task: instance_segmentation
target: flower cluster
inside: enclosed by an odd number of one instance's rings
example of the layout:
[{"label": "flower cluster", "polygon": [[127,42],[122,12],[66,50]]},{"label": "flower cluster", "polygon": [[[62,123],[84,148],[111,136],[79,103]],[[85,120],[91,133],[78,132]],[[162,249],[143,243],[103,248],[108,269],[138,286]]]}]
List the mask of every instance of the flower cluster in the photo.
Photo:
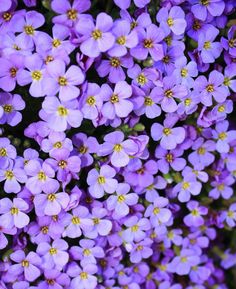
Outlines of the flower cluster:
[{"label": "flower cluster", "polygon": [[236,226],[236,201],[234,193],[236,177],[236,130],[233,113],[236,90],[236,49],[235,0],[113,0],[102,1],[78,0],[54,0],[50,1],[30,0],[2,0],[0,7],[0,254],[0,288],[5,289],[174,289],[219,289],[236,288],[232,279],[236,256],[235,235],[233,230]]}]

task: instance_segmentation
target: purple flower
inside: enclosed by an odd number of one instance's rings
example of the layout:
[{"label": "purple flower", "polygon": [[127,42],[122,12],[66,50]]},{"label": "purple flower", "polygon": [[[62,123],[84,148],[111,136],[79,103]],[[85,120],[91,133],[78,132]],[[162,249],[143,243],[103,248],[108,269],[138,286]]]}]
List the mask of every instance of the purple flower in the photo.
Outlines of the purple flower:
[{"label": "purple flower", "polygon": [[147,238],[145,238],[145,239],[138,243],[134,244],[132,249],[130,253],[130,261],[133,263],[140,263],[142,259],[146,259],[150,257],[153,253],[153,251],[150,247],[153,242],[151,239]]},{"label": "purple flower", "polygon": [[211,106],[212,104],[212,96],[218,103],[223,103],[226,99],[228,95],[228,91],[226,87],[224,86],[223,85],[224,79],[223,75],[219,72],[215,70],[209,74],[209,80],[207,80],[205,76],[200,76],[195,80],[194,89],[200,94],[201,100],[202,103],[207,106]]},{"label": "purple flower", "polygon": [[181,276],[189,274],[191,267],[198,265],[200,263],[200,259],[193,250],[188,249],[184,249],[180,251],[180,256],[176,256],[168,265],[168,270],[171,272],[176,273]]},{"label": "purple flower", "polygon": [[105,192],[110,194],[114,193],[116,189],[118,184],[117,180],[112,178],[116,175],[116,171],[111,167],[107,165],[102,165],[99,173],[96,169],[93,169],[88,173],[87,182],[89,186],[89,193],[95,198],[99,198],[103,197]]},{"label": "purple flower", "polygon": [[196,201],[191,201],[187,203],[187,207],[190,211],[191,213],[185,216],[184,219],[184,223],[189,227],[199,227],[203,225],[204,225],[204,217],[203,219],[202,215],[207,215],[208,211],[207,207],[199,206],[199,203]]},{"label": "purple flower", "polygon": [[[115,4],[120,8],[122,9],[126,9],[130,7],[131,1],[129,0],[124,0],[120,1],[118,0],[114,0]],[[151,0],[134,0],[135,5],[140,8],[142,8],[146,6],[150,1]]]},{"label": "purple flower", "polygon": [[220,153],[225,153],[229,152],[230,148],[230,147],[229,143],[234,140],[236,140],[236,132],[235,130],[227,131],[229,126],[229,122],[227,121],[221,121],[216,124],[215,130],[212,131],[212,133],[213,137],[217,140],[216,145],[216,150]]},{"label": "purple flower", "polygon": [[124,224],[128,228],[123,231],[121,235],[124,240],[129,243],[134,241],[138,242],[144,239],[146,235],[145,231],[149,230],[151,226],[149,220],[146,218],[140,218],[140,219],[136,216],[132,216],[125,221]]},{"label": "purple flower", "polygon": [[171,216],[171,211],[165,207],[167,206],[169,202],[168,199],[167,199],[163,197],[158,197],[154,200],[153,204],[149,205],[146,210],[144,216],[150,218],[150,222],[154,228],[155,227],[156,227],[164,223],[164,224],[168,222],[170,220]]},{"label": "purple flower", "polygon": [[111,83],[116,83],[119,81],[123,81],[126,79],[126,75],[123,68],[129,68],[133,67],[134,61],[133,63],[133,59],[129,54],[122,57],[112,57],[108,59],[110,60],[102,60],[100,64],[96,69],[100,77],[104,77],[108,75],[108,78]]},{"label": "purple flower", "polygon": [[87,208],[79,205],[74,209],[72,211],[72,215],[68,213],[65,217],[64,216],[63,222],[66,228],[65,229],[63,233],[63,237],[76,238],[80,237],[82,235],[82,231],[80,230],[83,230],[83,232],[88,232],[92,230],[93,226],[93,222],[89,214],[89,212]]},{"label": "purple flower", "polygon": [[140,60],[143,60],[147,58],[149,52],[153,60],[157,61],[162,59],[164,55],[163,53],[163,49],[161,44],[159,44],[163,39],[164,38],[164,34],[162,30],[155,25],[151,24],[146,28],[146,32],[144,29],[140,29],[139,32],[139,43],[136,47],[132,48],[131,48],[130,52],[132,56]]},{"label": "purple flower", "polygon": [[11,126],[15,126],[22,121],[22,116],[20,112],[19,111],[23,110],[25,107],[25,103],[20,95],[16,94],[10,95],[12,94],[6,93],[1,93],[0,98],[0,106],[2,106],[4,113],[2,117],[0,117],[0,124],[4,124],[5,123],[9,124]]},{"label": "purple flower", "polygon": [[17,79],[18,84],[22,86],[24,86],[31,83],[29,91],[32,97],[41,97],[45,95],[45,88],[43,84],[43,80],[45,72],[45,65],[42,59],[37,53],[34,54],[26,57],[24,61],[24,65],[27,70],[22,68],[18,70]]},{"label": "purple flower", "polygon": [[122,167],[126,166],[129,162],[130,160],[129,155],[133,155],[137,152],[138,148],[137,144],[132,140],[130,139],[124,141],[124,134],[120,131],[116,131],[106,135],[104,138],[105,143],[101,144],[98,153],[98,155],[103,156],[110,155],[111,153],[111,164],[116,167]]},{"label": "purple flower", "polygon": [[47,122],[49,126],[49,127],[55,131],[60,132],[65,131],[69,125],[72,127],[79,127],[81,124],[83,118],[82,114],[77,108],[78,104],[77,101],[73,100],[68,102],[60,102],[57,97],[46,97],[43,102],[42,106],[43,110],[40,111],[40,115],[43,120],[44,118]]},{"label": "purple flower", "polygon": [[228,210],[227,211],[223,211],[220,217],[222,221],[226,221],[226,222],[229,227],[235,227],[236,217],[236,203],[234,203],[230,205]]},{"label": "purple flower", "polygon": [[64,287],[65,286],[69,286],[70,282],[70,278],[69,277],[66,273],[62,273],[57,270],[51,269],[49,270],[45,270],[44,273],[45,278],[44,276],[45,281],[40,282],[38,286],[39,289],[60,289]]},{"label": "purple flower", "polygon": [[173,189],[173,193],[176,194],[178,193],[178,200],[181,202],[188,202],[190,199],[191,195],[193,195],[195,196],[200,194],[202,188],[202,184],[201,183],[196,181],[193,177],[186,177],[183,181],[177,184]]},{"label": "purple flower", "polygon": [[225,176],[223,174],[223,178],[219,178],[217,181],[217,179],[210,183],[212,184],[213,188],[209,193],[209,197],[213,198],[214,199],[218,199],[221,195],[225,200],[230,199],[230,198],[233,194],[233,190],[231,186],[234,182],[234,180],[232,176],[231,175]]},{"label": "purple flower", "polygon": [[59,93],[59,97],[61,101],[69,101],[78,97],[80,93],[80,89],[77,86],[80,84],[82,84],[85,78],[83,73],[81,69],[74,65],[70,66],[66,72],[66,66],[64,62],[60,60],[56,60],[51,62],[47,66],[47,70],[46,68],[47,73],[43,81],[44,89],[47,96],[56,95],[54,94]]},{"label": "purple flower", "polygon": [[0,75],[0,86],[3,90],[8,92],[13,90],[14,88],[15,90],[16,82],[17,78],[19,69],[23,68],[24,64],[24,58],[21,56],[16,54],[12,54],[10,58],[5,58],[7,57],[1,58],[0,59],[0,64],[1,68]]},{"label": "purple flower", "polygon": [[44,242],[39,244],[37,248],[37,253],[41,256],[42,260],[42,267],[45,269],[56,269],[60,271],[62,270],[64,266],[68,263],[69,258],[69,254],[65,251],[69,248],[67,242],[61,239],[56,239],[58,240],[53,241],[51,245],[47,243]]},{"label": "purple flower", "polygon": [[167,36],[171,31],[175,34],[178,35],[183,34],[187,25],[184,12],[181,7],[175,6],[173,6],[168,12],[168,8],[165,7],[160,9],[157,14],[156,19],[160,24],[160,26],[164,31]]},{"label": "purple flower", "polygon": [[53,179],[54,175],[55,177],[55,172],[50,165],[49,165],[45,162],[41,164],[38,160],[30,160],[26,168],[25,169],[26,172],[29,177],[27,181],[26,182],[26,186],[34,195],[38,194],[47,189],[48,186],[56,184],[57,186],[57,180]]},{"label": "purple flower", "polygon": [[111,48],[115,42],[115,38],[111,32],[110,32],[113,25],[113,21],[111,17],[105,13],[99,13],[96,19],[96,25],[94,25],[93,21],[89,19],[81,19],[76,27],[77,33],[81,34],[83,41],[80,46],[80,49],[82,53],[90,57],[95,57],[99,56],[101,52],[105,52]]},{"label": "purple flower", "polygon": [[0,164],[2,168],[6,167],[9,163],[10,158],[11,159],[15,159],[17,154],[16,155],[16,150],[14,146],[10,144],[10,140],[7,138],[2,138],[1,136],[0,141]]},{"label": "purple flower", "polygon": [[78,154],[81,160],[81,167],[83,167],[91,165],[93,162],[93,157],[90,155],[97,152],[99,147],[99,145],[95,137],[87,137],[86,134],[82,133],[78,133],[74,135],[72,139],[74,144],[76,148],[75,154]]},{"label": "purple flower", "polygon": [[223,13],[225,6],[225,2],[221,0],[207,1],[192,0],[189,2],[193,5],[191,5],[191,10],[195,17],[203,21],[207,19],[208,13],[214,17],[219,16]]},{"label": "purple flower", "polygon": [[41,274],[41,273],[38,267],[40,267],[41,263],[41,259],[37,254],[33,252],[29,252],[27,256],[25,255],[24,251],[20,250],[16,251],[10,255],[11,260],[19,264],[15,264],[11,266],[8,272],[11,274],[18,276],[24,272],[24,276],[27,281],[31,282],[38,278]]},{"label": "purple flower", "polygon": [[214,42],[214,41],[216,37],[219,33],[219,30],[214,27],[215,26],[210,26],[205,33],[203,33],[199,35],[198,44],[198,51],[200,51],[200,53],[202,60],[203,63],[214,63],[216,58],[218,58],[220,55],[222,51],[222,47],[220,43],[221,42]]},{"label": "purple flower", "polygon": [[131,30],[131,27],[129,22],[125,20],[117,20],[114,24],[113,28],[112,29],[112,34],[116,37],[115,42],[113,46],[108,52],[109,55],[113,57],[119,57],[123,56],[127,54],[128,50],[133,48],[137,45],[139,40],[138,37],[136,30]]},{"label": "purple flower", "polygon": [[88,264],[96,264],[97,262],[96,258],[102,258],[105,256],[104,251],[100,246],[96,246],[94,241],[93,240],[85,239],[81,239],[79,243],[80,246],[75,246],[71,247],[70,252],[70,253],[73,257],[76,260],[80,260],[80,262],[82,266]]},{"label": "purple flower", "polygon": [[159,160],[157,161],[158,169],[165,174],[167,174],[169,171],[170,167],[175,171],[179,171],[183,170],[186,165],[186,161],[184,158],[180,158],[181,155],[182,157],[183,151],[180,149],[176,149],[168,151],[164,149],[160,146],[158,146],[155,151],[155,157]]},{"label": "purple flower", "polygon": [[123,117],[127,117],[132,110],[133,106],[132,102],[127,99],[132,95],[132,89],[130,85],[129,85],[124,81],[120,81],[116,83],[114,90],[111,89],[109,85],[105,84],[102,85],[100,95],[105,103],[103,105],[101,112],[103,116],[109,119],[113,119],[117,116],[122,118]]},{"label": "purple flower", "polygon": [[73,277],[74,277],[71,282],[71,289],[81,288],[82,289],[95,289],[97,285],[97,279],[94,275],[97,271],[97,266],[93,264],[86,264],[81,268],[77,265],[75,269],[70,271],[70,275]]},{"label": "purple flower", "polygon": [[59,0],[52,0],[51,5],[52,9],[57,13],[62,15],[56,16],[53,18],[53,22],[68,26],[70,27],[75,25],[81,19],[86,16],[82,14],[82,13],[86,11],[90,8],[91,4],[92,3],[88,0],[82,0],[84,1],[78,0],[74,0],[71,5],[70,1],[66,0],[62,2]]},{"label": "purple flower", "polygon": [[54,215],[58,215],[62,209],[65,209],[69,203],[69,197],[67,193],[63,192],[57,193],[59,189],[59,183],[56,183],[50,186],[46,186],[44,190],[45,194],[43,193],[39,194],[35,196],[34,201],[35,209],[37,216],[42,216],[47,215],[51,216]]},{"label": "purple flower", "polygon": [[1,213],[0,220],[0,224],[4,227],[8,228],[9,229],[13,228],[15,225],[15,227],[20,229],[28,225],[30,220],[28,216],[23,211],[27,211],[29,207],[28,205],[23,199],[19,198],[14,198],[12,202],[9,198],[4,198],[0,200],[0,215]]},{"label": "purple flower", "polygon": [[162,108],[164,112],[174,112],[176,111],[178,106],[177,105],[176,101],[173,99],[176,98],[181,99],[187,96],[188,92],[187,87],[183,85],[177,84],[176,85],[177,78],[176,80],[173,76],[171,77],[164,77],[163,82],[163,87],[156,87],[155,90],[156,98],[161,104],[161,108]]},{"label": "purple flower", "polygon": [[119,183],[117,188],[116,191],[116,195],[113,195],[108,198],[106,202],[107,202],[107,207],[109,211],[113,210],[113,216],[115,219],[119,219],[129,214],[130,209],[129,206],[132,206],[138,203],[138,195],[134,193],[129,193],[130,191],[130,187],[128,184],[124,183]]},{"label": "purple flower", "polygon": [[156,141],[160,140],[160,144],[163,149],[175,149],[177,145],[183,142],[185,138],[185,129],[181,127],[173,127],[173,123],[167,119],[165,119],[164,124],[164,126],[158,123],[154,123],[151,128],[151,134],[152,138]]},{"label": "purple flower", "polygon": [[203,137],[199,137],[193,144],[192,149],[194,150],[193,152],[189,154],[188,159],[190,163],[194,166],[194,170],[195,169],[201,170],[210,165],[214,161],[215,157],[211,152],[215,150],[215,144],[213,141],[209,140],[208,139],[205,143]]},{"label": "purple flower", "polygon": [[9,162],[9,164],[6,168],[2,169],[0,169],[0,182],[5,180],[4,187],[4,191],[7,193],[18,193],[21,189],[21,187],[19,183],[24,183],[27,181],[27,177],[24,170],[19,167],[16,165],[14,163],[11,159]]}]

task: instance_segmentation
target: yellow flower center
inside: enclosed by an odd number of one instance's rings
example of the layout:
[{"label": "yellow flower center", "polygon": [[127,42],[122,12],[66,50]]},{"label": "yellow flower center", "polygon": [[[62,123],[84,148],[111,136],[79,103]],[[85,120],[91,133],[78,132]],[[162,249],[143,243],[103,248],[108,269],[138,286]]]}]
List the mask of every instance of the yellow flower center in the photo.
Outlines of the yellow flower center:
[{"label": "yellow flower center", "polygon": [[54,143],[53,147],[55,148],[59,148],[57,149],[62,148],[62,142],[58,141],[59,142]]},{"label": "yellow flower center", "polygon": [[199,213],[197,209],[193,209],[195,210],[192,210],[191,214],[194,216],[199,216]]},{"label": "yellow flower center", "polygon": [[125,201],[125,196],[123,195],[119,195],[118,198],[118,202],[121,203]]},{"label": "yellow flower center", "polygon": [[43,181],[45,181],[47,177],[45,173],[42,171],[41,170],[38,174],[38,180]]},{"label": "yellow flower center", "polygon": [[171,130],[170,128],[164,128],[163,131],[164,135],[166,135],[166,136],[170,135],[172,131]]},{"label": "yellow flower center", "polygon": [[119,102],[119,98],[117,94],[113,94],[110,99],[110,101],[113,105],[114,104],[118,102]]},{"label": "yellow flower center", "polygon": [[144,42],[144,47],[147,48],[152,48],[153,46],[153,41],[150,39],[145,39]]},{"label": "yellow flower center", "polygon": [[0,148],[0,156],[1,156],[4,157],[2,156],[7,156],[7,150],[4,148]]},{"label": "yellow flower center", "polygon": [[113,149],[114,151],[119,152],[123,149],[121,144],[116,144]]},{"label": "yellow flower center", "polygon": [[225,140],[227,136],[228,135],[224,132],[223,132],[219,134],[218,137],[220,140]]},{"label": "yellow flower center", "polygon": [[93,223],[96,225],[100,223],[100,219],[98,218],[93,218]]},{"label": "yellow flower center", "polygon": [[58,162],[58,166],[63,169],[65,169],[67,165],[67,162],[64,160],[62,160]]},{"label": "yellow flower center", "polygon": [[141,85],[145,85],[147,83],[147,79],[143,73],[140,73],[137,78],[137,82]]},{"label": "yellow flower center", "polygon": [[144,104],[147,106],[152,106],[154,103],[152,99],[150,99],[152,98],[148,96],[146,97],[145,98]]},{"label": "yellow flower center", "polygon": [[163,57],[162,61],[166,64],[168,64],[170,61],[170,57],[167,55]]},{"label": "yellow flower center", "polygon": [[22,49],[20,47],[15,44],[13,45],[13,49],[17,50],[15,51],[20,51]]},{"label": "yellow flower center", "polygon": [[206,88],[207,92],[212,92],[210,93],[214,92],[214,86],[211,84],[209,84],[209,86],[208,84]]},{"label": "yellow flower center", "polygon": [[165,91],[164,95],[169,98],[173,97],[173,93],[172,90],[169,89]]},{"label": "yellow flower center", "polygon": [[226,77],[225,76],[223,84],[226,86],[230,86],[231,83],[230,78]]},{"label": "yellow flower center", "polygon": [[37,70],[36,70],[32,72],[31,75],[32,79],[36,81],[37,81],[41,80],[42,76],[42,75],[41,71]]},{"label": "yellow flower center", "polygon": [[160,208],[155,207],[153,210],[153,214],[156,215],[160,213]]},{"label": "yellow flower center", "polygon": [[17,69],[18,68],[12,67],[10,70],[10,75],[12,78],[16,77]]},{"label": "yellow flower center", "polygon": [[58,79],[58,84],[61,86],[66,86],[67,84],[67,79],[64,77],[60,76]]},{"label": "yellow flower center", "polygon": [[4,112],[7,113],[11,113],[13,109],[13,106],[9,104],[5,105],[3,107]]},{"label": "yellow flower center", "polygon": [[209,4],[209,0],[202,0],[200,1],[202,5],[207,6]]},{"label": "yellow flower center", "polygon": [[12,14],[8,12],[5,12],[2,16],[3,19],[5,19],[3,20],[7,22],[11,20],[12,16]]},{"label": "yellow flower center", "polygon": [[187,261],[187,257],[181,257],[181,261],[182,263],[186,263]]},{"label": "yellow flower center", "polygon": [[234,38],[230,39],[228,43],[229,45],[229,47],[234,48],[236,43],[236,39],[232,39]]},{"label": "yellow flower center", "polygon": [[82,272],[80,273],[80,277],[83,281],[84,280],[88,279],[88,274],[86,272]]},{"label": "yellow flower center", "polygon": [[185,106],[191,106],[189,105],[193,102],[192,101],[190,98],[186,98],[188,99],[185,99],[184,104],[185,102]]},{"label": "yellow flower center", "polygon": [[167,23],[169,27],[170,27],[174,25],[174,21],[173,18],[170,17],[167,19]]},{"label": "yellow flower center", "polygon": [[168,46],[171,46],[172,42],[172,37],[170,36],[166,36],[168,37],[164,38],[164,40]]},{"label": "yellow flower center", "polygon": [[88,150],[89,149],[85,146],[81,146],[79,149],[79,151],[81,154],[85,154]]},{"label": "yellow flower center", "polygon": [[204,155],[206,153],[206,149],[204,147],[200,147],[199,149],[198,147],[197,153],[200,155]]},{"label": "yellow flower center", "polygon": [[201,28],[201,25],[199,20],[195,19],[192,26],[193,30],[197,31],[198,30]]},{"label": "yellow flower center", "polygon": [[181,69],[181,75],[182,77],[186,77],[188,73],[188,70],[186,68],[182,68],[184,69]]},{"label": "yellow flower center", "polygon": [[33,26],[29,25],[26,25],[24,28],[25,33],[28,35],[34,35],[34,30]]},{"label": "yellow flower center", "polygon": [[65,107],[61,106],[59,106],[57,110],[59,115],[59,116],[63,117],[68,115],[68,111]]},{"label": "yellow flower center", "polygon": [[219,191],[223,191],[225,189],[225,185],[223,184],[221,184],[217,186],[217,188]]},{"label": "yellow flower center", "polygon": [[48,226],[43,226],[41,229],[41,231],[43,234],[47,234],[49,230]]},{"label": "yellow flower center", "polygon": [[52,44],[54,48],[56,48],[60,46],[61,45],[61,41],[58,39],[53,39],[53,40]]},{"label": "yellow flower center", "polygon": [[54,59],[52,56],[48,55],[45,60],[45,64],[47,64],[53,61]]},{"label": "yellow flower center", "polygon": [[137,232],[139,228],[139,226],[137,225],[135,225],[131,227],[131,231],[133,232]]},{"label": "yellow flower center", "polygon": [[172,154],[170,153],[169,152],[166,156],[166,160],[168,163],[172,163],[174,158]]},{"label": "yellow flower center", "polygon": [[227,216],[230,218],[234,218],[235,212],[230,210],[229,212],[228,210]]},{"label": "yellow flower center", "polygon": [[143,246],[142,245],[138,245],[137,247],[137,251],[142,251],[143,250]]},{"label": "yellow flower center", "polygon": [[134,22],[131,22],[130,26],[132,31],[136,26],[137,28],[137,24],[138,25],[136,21],[132,21]]},{"label": "yellow flower center", "polygon": [[73,9],[71,9],[67,11],[67,18],[71,20],[76,20],[77,18],[77,10]]},{"label": "yellow flower center", "polygon": [[98,40],[102,38],[102,32],[99,30],[97,29],[92,32],[92,36],[94,40]]},{"label": "yellow flower center", "polygon": [[113,56],[110,60],[110,64],[111,66],[116,68],[120,66],[120,60],[118,58],[114,57]]},{"label": "yellow flower center", "polygon": [[52,203],[55,199],[56,201],[56,195],[54,194],[50,194],[47,196],[47,200],[51,201]]},{"label": "yellow flower center", "polygon": [[53,255],[57,254],[57,249],[55,248],[50,248],[49,252],[52,256]]},{"label": "yellow flower center", "polygon": [[225,110],[225,106],[224,105],[220,105],[218,108],[218,112],[224,112]]},{"label": "yellow flower center", "polygon": [[186,190],[189,189],[190,185],[189,182],[183,182],[182,187],[185,191]]},{"label": "yellow flower center", "polygon": [[85,249],[84,248],[83,253],[85,256],[89,256],[91,253],[92,252],[88,249]]},{"label": "yellow flower center", "polygon": [[204,50],[205,48],[207,50],[211,48],[211,42],[210,41],[206,41],[204,44],[203,48],[204,46]]},{"label": "yellow flower center", "polygon": [[10,211],[12,215],[17,215],[19,211],[19,209],[15,207],[12,207]]},{"label": "yellow flower center", "polygon": [[7,170],[5,173],[5,175],[6,179],[11,180],[13,179],[14,175],[12,171],[11,170]]},{"label": "yellow flower center", "polygon": [[97,180],[99,184],[105,184],[106,180],[105,182],[105,177],[101,176],[99,176]]},{"label": "yellow flower center", "polygon": [[52,279],[46,279],[47,284],[50,285],[54,285],[55,283],[56,282]]},{"label": "yellow flower center", "polygon": [[89,106],[93,106],[96,102],[96,101],[94,96],[89,96],[86,101],[86,102]]},{"label": "yellow flower center", "polygon": [[124,45],[126,42],[126,37],[125,36],[121,36],[117,38],[116,42],[120,45]]},{"label": "yellow flower center", "polygon": [[29,267],[29,261],[25,260],[24,259],[21,263],[22,266],[25,267]]},{"label": "yellow flower center", "polygon": [[72,222],[75,226],[76,225],[80,224],[80,219],[78,217],[74,216],[72,218]]}]

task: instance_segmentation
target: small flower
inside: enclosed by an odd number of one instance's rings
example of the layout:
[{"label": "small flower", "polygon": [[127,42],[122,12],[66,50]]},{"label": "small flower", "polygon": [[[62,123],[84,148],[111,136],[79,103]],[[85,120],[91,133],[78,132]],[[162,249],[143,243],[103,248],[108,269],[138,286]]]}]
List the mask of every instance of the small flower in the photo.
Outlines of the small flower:
[{"label": "small flower", "polygon": [[116,171],[111,167],[107,165],[103,165],[100,170],[100,172],[99,173],[96,169],[92,169],[89,173],[87,178],[87,182],[89,186],[89,193],[95,198],[99,198],[103,197],[105,192],[110,194],[114,193],[116,189],[118,184],[117,180],[112,178],[116,175]]},{"label": "small flower", "polygon": [[189,227],[193,227],[191,226],[198,227],[204,225],[204,217],[203,219],[202,215],[207,215],[208,211],[207,207],[199,206],[199,203],[196,201],[191,201],[187,203],[187,207],[190,211],[191,213],[184,217],[184,223]]}]

